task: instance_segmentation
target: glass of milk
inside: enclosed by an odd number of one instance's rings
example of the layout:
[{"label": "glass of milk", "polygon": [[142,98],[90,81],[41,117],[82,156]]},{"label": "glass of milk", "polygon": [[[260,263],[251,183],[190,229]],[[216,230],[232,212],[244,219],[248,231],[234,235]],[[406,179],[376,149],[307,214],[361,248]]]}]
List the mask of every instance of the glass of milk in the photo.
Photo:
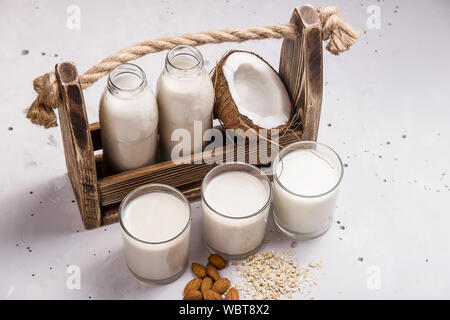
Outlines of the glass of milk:
[{"label": "glass of milk", "polygon": [[119,210],[126,262],[131,273],[138,279],[142,281],[157,284],[167,283],[173,281],[183,274],[189,259],[189,245],[191,222],[191,214],[189,202],[181,192],[169,186],[158,184],[148,184],[135,189],[126,196],[121,203]]},{"label": "glass of milk", "polygon": [[337,153],[325,144],[309,141],[304,141],[291,144],[284,148],[275,158],[272,165],[274,194],[273,211],[274,221],[283,232],[292,237],[299,239],[307,239],[319,236],[328,230],[332,222],[339,188],[343,175],[343,168],[341,160]]},{"label": "glass of milk", "polygon": [[117,66],[110,72],[105,89],[100,101],[99,116],[103,149],[103,157],[107,172],[122,172],[152,164],[156,161],[158,137],[158,109],[156,99],[152,90],[147,84],[146,76],[143,70],[135,64],[126,63]]},{"label": "glass of milk", "polygon": [[157,83],[157,98],[160,115],[159,135],[162,160],[174,160],[195,153],[201,152],[210,139],[208,131],[212,126],[213,120],[214,88],[208,73],[204,67],[203,56],[197,48],[186,45],[179,45],[170,50],[167,54],[164,68]]},{"label": "glass of milk", "polygon": [[241,259],[255,252],[263,240],[272,199],[272,187],[269,179],[262,171],[250,164],[235,162],[222,164],[209,171],[202,182],[201,191],[203,240],[210,251],[221,254],[228,259]]}]

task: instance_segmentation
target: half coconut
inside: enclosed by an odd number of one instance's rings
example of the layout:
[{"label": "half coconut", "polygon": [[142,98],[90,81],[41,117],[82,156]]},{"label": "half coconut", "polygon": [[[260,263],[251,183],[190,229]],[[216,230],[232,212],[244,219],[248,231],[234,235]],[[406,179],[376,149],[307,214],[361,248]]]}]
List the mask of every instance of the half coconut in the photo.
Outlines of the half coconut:
[{"label": "half coconut", "polygon": [[283,82],[276,71],[263,59],[255,53],[247,51],[234,50],[227,53],[218,63],[214,72],[213,79],[215,91],[215,102],[214,111],[217,118],[229,129],[241,129],[245,131],[249,129],[255,129],[258,133],[260,129],[278,129],[280,133],[289,128],[295,111],[287,90]]}]

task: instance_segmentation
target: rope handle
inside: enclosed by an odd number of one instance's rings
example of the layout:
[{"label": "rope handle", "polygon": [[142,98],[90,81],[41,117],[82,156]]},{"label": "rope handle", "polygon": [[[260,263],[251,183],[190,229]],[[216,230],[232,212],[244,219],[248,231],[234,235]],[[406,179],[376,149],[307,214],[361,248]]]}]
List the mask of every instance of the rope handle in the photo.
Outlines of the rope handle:
[{"label": "rope handle", "polygon": [[[144,41],[123,49],[99,63],[80,76],[81,85],[83,89],[87,88],[107,74],[118,65],[141,57],[148,54],[168,50],[180,44],[195,46],[212,43],[233,42],[272,38],[295,38],[299,36],[299,28],[293,24],[282,24],[243,29],[228,29],[188,34],[177,37],[160,38],[156,40]],[[33,80],[34,90],[39,94],[27,111],[26,115],[32,123],[40,125],[46,128],[57,126],[56,116],[54,110],[62,103],[60,89],[54,72],[50,72]],[[342,52],[348,50],[358,37],[359,33],[338,17],[338,9],[332,5],[316,9],[322,25],[322,41],[330,40],[325,49],[337,56]]]}]

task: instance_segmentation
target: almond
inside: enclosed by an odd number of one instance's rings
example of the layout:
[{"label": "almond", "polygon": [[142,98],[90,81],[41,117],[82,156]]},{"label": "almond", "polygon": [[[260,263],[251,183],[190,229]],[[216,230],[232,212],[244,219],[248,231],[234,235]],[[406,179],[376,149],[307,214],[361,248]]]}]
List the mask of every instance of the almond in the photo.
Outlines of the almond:
[{"label": "almond", "polygon": [[192,290],[188,292],[187,292],[183,300],[202,300],[202,293],[198,290]]},{"label": "almond", "polygon": [[208,259],[208,262],[215,266],[218,270],[225,268],[227,263],[226,262],[220,255],[216,254],[211,254]]},{"label": "almond", "polygon": [[220,294],[224,294],[228,289],[230,286],[230,280],[229,280],[226,278],[220,278],[213,284],[212,289]]},{"label": "almond", "polygon": [[220,294],[213,290],[206,290],[203,296],[204,300],[223,300],[222,296]]},{"label": "almond", "polygon": [[237,289],[233,287],[229,289],[225,297],[225,300],[239,300],[239,294]]},{"label": "almond", "polygon": [[206,269],[201,265],[197,263],[192,263],[192,270],[195,275],[199,278],[203,278],[206,277]]},{"label": "almond", "polygon": [[202,282],[202,279],[198,278],[194,278],[196,279],[193,279],[187,283],[184,289],[184,294],[186,294],[191,291],[195,290],[199,290]]},{"label": "almond", "polygon": [[213,280],[209,277],[204,277],[201,284],[200,290],[202,293],[203,295],[206,290],[210,290],[212,288],[213,284]]},{"label": "almond", "polygon": [[206,269],[207,275],[213,279],[215,281],[219,279],[220,277],[220,276],[216,268],[210,263],[208,263]]}]

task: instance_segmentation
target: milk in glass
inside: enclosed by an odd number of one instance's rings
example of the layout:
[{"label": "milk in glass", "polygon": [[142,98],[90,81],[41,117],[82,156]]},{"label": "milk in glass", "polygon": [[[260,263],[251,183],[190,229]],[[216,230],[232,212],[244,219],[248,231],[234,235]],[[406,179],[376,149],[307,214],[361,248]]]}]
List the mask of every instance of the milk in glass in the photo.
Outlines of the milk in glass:
[{"label": "milk in glass", "polygon": [[210,250],[232,258],[246,256],[258,248],[264,237],[272,195],[270,181],[258,168],[242,163],[227,163],[212,169],[205,178],[202,185],[203,238]]},{"label": "milk in glass", "polygon": [[299,239],[315,237],[325,232],[331,224],[336,204],[339,187],[343,172],[342,164],[338,155],[330,148],[325,145],[306,141],[293,144],[285,148],[275,160],[273,165],[274,183],[274,197],[273,206],[275,222],[285,233]]},{"label": "milk in glass", "polygon": [[122,203],[120,209],[120,221],[122,229],[124,248],[127,264],[131,272],[140,280],[156,283],[164,283],[172,281],[181,275],[184,271],[189,258],[190,212],[189,204],[185,197],[177,190],[168,186],[153,184],[138,188],[127,196]]}]

